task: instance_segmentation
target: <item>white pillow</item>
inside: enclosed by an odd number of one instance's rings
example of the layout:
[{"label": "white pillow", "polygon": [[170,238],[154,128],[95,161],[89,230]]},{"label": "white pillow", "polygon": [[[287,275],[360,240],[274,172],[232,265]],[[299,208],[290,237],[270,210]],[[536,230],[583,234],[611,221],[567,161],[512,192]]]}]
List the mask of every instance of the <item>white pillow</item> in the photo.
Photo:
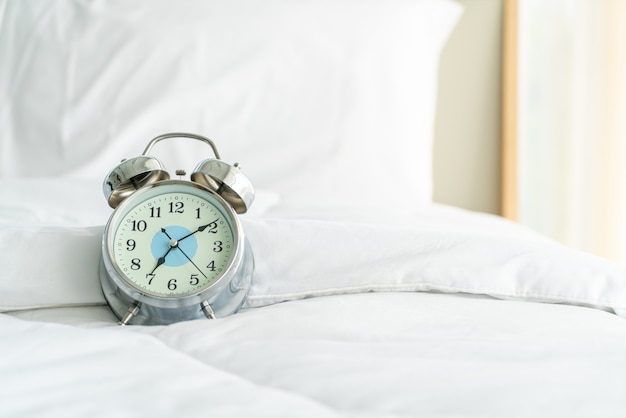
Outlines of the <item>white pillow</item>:
[{"label": "white pillow", "polygon": [[[92,2],[73,0],[21,0],[5,4],[0,33],[0,176],[9,177],[60,175],[100,179],[123,158],[139,155],[153,136],[172,131],[189,131],[214,138],[225,161],[238,161],[256,186],[280,194],[284,201],[332,204],[359,201],[361,205],[386,205],[388,200],[365,196],[372,190],[391,197],[389,205],[418,205],[431,200],[431,147],[439,54],[462,8],[450,0],[262,0],[147,0]],[[201,159],[213,157],[207,146],[187,140],[171,140],[155,146],[154,152],[172,172],[178,168],[192,169]]]},{"label": "white pillow", "polygon": [[[252,308],[304,298],[374,291],[385,292],[430,291],[489,295],[497,298],[580,305],[612,311],[626,318],[626,271],[620,266],[593,256],[568,249],[519,226],[496,217],[445,208],[431,207],[410,218],[373,216],[371,221],[349,222],[307,219],[283,219],[263,217],[243,217],[243,224],[254,253],[255,272],[245,307]],[[20,226],[0,224],[0,241],[4,250],[0,252],[2,271],[0,278],[0,312],[59,305],[104,303],[98,273],[103,227],[66,227],[25,224]]]}]

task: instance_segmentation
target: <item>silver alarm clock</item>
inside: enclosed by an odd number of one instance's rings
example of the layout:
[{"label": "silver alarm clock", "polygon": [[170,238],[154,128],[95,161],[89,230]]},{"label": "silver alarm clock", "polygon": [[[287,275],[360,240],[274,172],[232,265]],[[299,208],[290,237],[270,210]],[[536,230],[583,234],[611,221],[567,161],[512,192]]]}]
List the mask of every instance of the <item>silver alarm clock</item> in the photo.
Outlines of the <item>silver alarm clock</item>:
[{"label": "silver alarm clock", "polygon": [[[103,186],[104,193],[110,206],[115,209],[106,225],[103,237],[100,279],[105,298],[122,325],[131,324],[158,325],[193,319],[223,317],[237,312],[243,303],[249,287],[254,268],[253,255],[237,215],[245,213],[254,200],[254,190],[250,182],[241,172],[237,163],[230,165],[221,160],[215,144],[207,137],[184,133],[171,133],[152,138],[141,156],[123,161],[106,176]],[[161,162],[148,154],[156,142],[170,138],[191,138],[204,142],[212,148],[215,157],[200,162],[190,176],[190,180],[172,180]]]}]

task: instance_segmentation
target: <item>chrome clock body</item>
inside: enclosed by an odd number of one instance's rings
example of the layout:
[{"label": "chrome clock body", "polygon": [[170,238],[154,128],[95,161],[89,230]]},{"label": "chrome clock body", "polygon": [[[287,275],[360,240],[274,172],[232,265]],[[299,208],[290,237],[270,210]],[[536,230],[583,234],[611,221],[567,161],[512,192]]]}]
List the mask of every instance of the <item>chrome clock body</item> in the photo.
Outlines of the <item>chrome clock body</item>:
[{"label": "chrome clock body", "polygon": [[221,317],[236,313],[243,303],[251,282],[254,266],[253,256],[237,214],[244,213],[252,202],[255,193],[248,180],[240,173],[238,164],[231,166],[218,159],[203,160],[191,175],[191,181],[169,179],[169,175],[158,160],[146,155],[153,144],[163,139],[182,136],[201,140],[210,144],[218,157],[216,147],[206,138],[190,134],[168,134],[154,139],[141,157],[124,161],[109,173],[103,186],[108,202],[115,209],[106,226],[103,238],[100,277],[103,293],[110,307],[120,319],[120,324],[168,324],[184,320]]}]

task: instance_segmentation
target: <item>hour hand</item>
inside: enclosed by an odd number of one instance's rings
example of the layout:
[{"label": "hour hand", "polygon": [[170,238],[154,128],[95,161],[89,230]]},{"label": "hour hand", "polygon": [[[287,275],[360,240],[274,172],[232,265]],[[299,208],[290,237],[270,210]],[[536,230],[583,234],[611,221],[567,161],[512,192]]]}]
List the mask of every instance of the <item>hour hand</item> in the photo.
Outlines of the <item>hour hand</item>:
[{"label": "hour hand", "polygon": [[161,228],[161,232],[163,233],[171,240],[172,238],[167,232],[165,228]]}]

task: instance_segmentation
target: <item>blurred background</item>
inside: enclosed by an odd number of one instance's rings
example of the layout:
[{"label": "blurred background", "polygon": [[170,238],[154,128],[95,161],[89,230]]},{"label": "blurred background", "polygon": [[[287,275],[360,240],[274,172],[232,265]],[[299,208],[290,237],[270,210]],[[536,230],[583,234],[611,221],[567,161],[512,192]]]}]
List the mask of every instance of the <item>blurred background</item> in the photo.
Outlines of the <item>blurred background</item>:
[{"label": "blurred background", "polygon": [[518,0],[518,180],[519,184],[518,221],[569,246],[615,260],[626,265],[626,162],[626,0]]}]

